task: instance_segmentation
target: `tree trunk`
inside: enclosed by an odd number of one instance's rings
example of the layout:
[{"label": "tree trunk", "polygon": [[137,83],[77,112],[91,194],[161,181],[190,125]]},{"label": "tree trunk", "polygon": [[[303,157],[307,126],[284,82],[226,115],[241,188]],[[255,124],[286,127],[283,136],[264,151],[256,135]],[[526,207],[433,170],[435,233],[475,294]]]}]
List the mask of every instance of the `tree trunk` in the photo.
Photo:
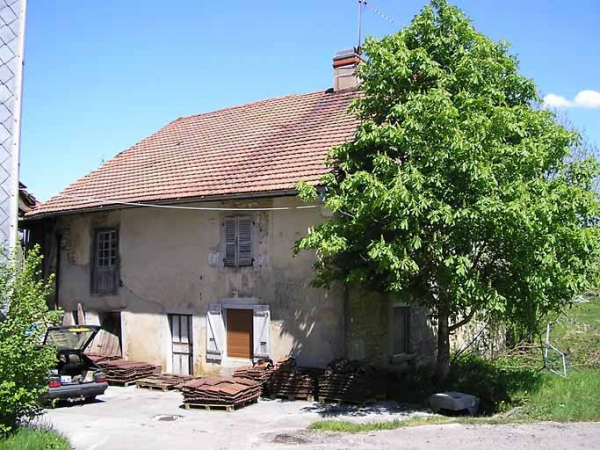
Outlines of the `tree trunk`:
[{"label": "tree trunk", "polygon": [[438,340],[437,351],[436,374],[436,380],[438,385],[443,385],[448,379],[450,371],[450,349],[449,334],[450,336],[449,327],[449,314],[445,309],[444,311],[440,311],[438,319]]}]

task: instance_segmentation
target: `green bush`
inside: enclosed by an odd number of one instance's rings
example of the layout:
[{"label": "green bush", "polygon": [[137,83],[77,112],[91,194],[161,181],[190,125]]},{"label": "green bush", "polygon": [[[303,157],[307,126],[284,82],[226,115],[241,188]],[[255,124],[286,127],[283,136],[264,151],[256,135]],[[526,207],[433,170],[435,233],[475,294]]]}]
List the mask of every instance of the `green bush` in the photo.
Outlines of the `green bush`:
[{"label": "green bush", "polygon": [[480,412],[484,414],[491,414],[512,406],[522,404],[528,394],[539,389],[543,381],[542,373],[538,369],[515,364],[507,364],[501,360],[487,360],[477,355],[469,354],[463,356],[454,362],[452,366],[448,389],[475,395],[480,398]]},{"label": "green bush", "polygon": [[436,384],[433,369],[424,367],[413,369],[398,375],[390,383],[390,397],[402,403],[417,404],[426,404],[429,396],[435,392],[448,391],[457,391],[478,396],[480,400],[480,412],[485,415],[493,414],[508,407],[522,404],[529,393],[538,390],[542,382],[542,373],[536,368],[506,362],[498,359],[488,360],[473,354],[466,354],[458,358],[452,363],[450,377],[442,387]]},{"label": "green bush", "polygon": [[50,282],[40,277],[41,258],[38,247],[23,258],[11,259],[4,257],[0,263],[0,308],[2,312],[0,320],[0,435],[6,434],[14,430],[21,421],[30,419],[40,413],[42,405],[42,395],[46,391],[48,372],[57,361],[54,348],[40,346],[47,327],[57,319],[57,312],[48,310],[46,299],[51,291]]},{"label": "green bush", "polygon": [[69,450],[71,447],[67,439],[52,429],[35,427],[23,427],[18,429],[15,433],[8,436],[0,441],[0,450]]},{"label": "green bush", "polygon": [[429,396],[437,391],[437,387],[435,381],[435,375],[432,367],[414,367],[407,370],[405,372],[396,374],[389,380],[387,393],[390,398],[400,403],[415,405],[420,405],[426,403]]}]

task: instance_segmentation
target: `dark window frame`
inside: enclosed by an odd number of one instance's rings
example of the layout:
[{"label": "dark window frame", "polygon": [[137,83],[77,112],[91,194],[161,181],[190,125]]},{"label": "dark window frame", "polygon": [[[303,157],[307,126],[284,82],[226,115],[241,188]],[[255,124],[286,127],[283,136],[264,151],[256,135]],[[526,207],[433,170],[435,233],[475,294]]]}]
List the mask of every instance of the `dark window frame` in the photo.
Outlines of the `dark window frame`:
[{"label": "dark window frame", "polygon": [[[392,354],[395,356],[410,353],[410,334],[411,310],[410,306],[402,304],[393,305],[392,312]],[[403,348],[397,351],[396,346],[396,324],[395,322],[396,318],[395,309],[400,309],[404,310],[403,319],[403,333],[404,335],[402,340],[403,344]]]},{"label": "dark window frame", "polygon": [[[93,229],[92,244],[91,279],[90,286],[91,294],[101,296],[117,294],[120,281],[120,267],[119,244],[119,227],[97,227]],[[100,237],[105,233],[114,233],[114,245],[109,239],[107,248],[99,249]],[[105,289],[100,288],[99,278],[103,272],[112,277],[111,287]],[[109,263],[108,265],[104,264],[100,265],[100,260]]]}]

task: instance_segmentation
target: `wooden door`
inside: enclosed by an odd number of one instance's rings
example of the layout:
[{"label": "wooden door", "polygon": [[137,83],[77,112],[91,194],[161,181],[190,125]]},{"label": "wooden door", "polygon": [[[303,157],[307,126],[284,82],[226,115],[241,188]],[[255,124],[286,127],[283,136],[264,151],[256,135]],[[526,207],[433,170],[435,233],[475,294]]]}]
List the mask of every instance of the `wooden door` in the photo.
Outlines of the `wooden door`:
[{"label": "wooden door", "polygon": [[252,359],[253,355],[252,347],[253,339],[253,310],[249,309],[227,309],[227,353],[229,357]]},{"label": "wooden door", "polygon": [[118,267],[118,233],[117,229],[95,229],[94,260],[94,264],[92,270],[92,290],[94,294],[113,295],[117,293],[118,280],[119,276]]},{"label": "wooden door", "polygon": [[172,314],[169,315],[172,338],[172,372],[176,374],[189,375],[193,374],[192,325],[192,315],[182,315]]}]

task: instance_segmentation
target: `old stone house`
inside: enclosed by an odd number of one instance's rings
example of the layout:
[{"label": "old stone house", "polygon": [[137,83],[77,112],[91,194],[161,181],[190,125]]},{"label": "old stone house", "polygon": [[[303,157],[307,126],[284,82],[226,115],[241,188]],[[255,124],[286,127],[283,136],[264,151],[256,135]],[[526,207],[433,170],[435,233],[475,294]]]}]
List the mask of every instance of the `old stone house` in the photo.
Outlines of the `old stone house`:
[{"label": "old stone house", "polygon": [[125,358],[159,363],[166,372],[225,373],[240,364],[266,356],[276,360],[291,353],[303,365],[322,366],[335,357],[345,356],[388,364],[431,361],[435,351],[435,340],[425,311],[408,307],[399,299],[382,298],[347,286],[326,290],[311,287],[313,254],[306,252],[293,256],[293,244],[311,227],[327,219],[330,213],[319,204],[301,204],[293,187],[300,180],[315,184],[329,170],[324,163],[329,149],[352,138],[358,122],[346,112],[350,101],[357,96],[355,68],[359,58],[352,52],[340,52],[334,60],[334,88],[306,94],[281,97],[177,119],[149,137],[122,152],[27,215],[29,226],[45,231],[46,272],[57,272],[55,305],[72,314],[79,304],[119,337]]}]

